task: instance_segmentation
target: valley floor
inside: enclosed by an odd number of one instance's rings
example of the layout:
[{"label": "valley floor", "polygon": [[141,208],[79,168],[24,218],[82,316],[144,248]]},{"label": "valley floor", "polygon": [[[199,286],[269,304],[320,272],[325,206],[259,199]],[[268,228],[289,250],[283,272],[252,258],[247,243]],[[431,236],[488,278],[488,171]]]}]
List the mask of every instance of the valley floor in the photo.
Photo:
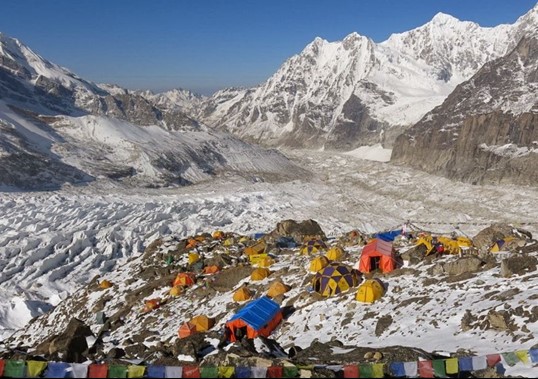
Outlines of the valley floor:
[{"label": "valley floor", "polygon": [[[287,219],[302,220],[315,219],[328,236],[335,236],[356,229],[369,233],[397,228],[408,220],[419,229],[440,233],[449,233],[458,228],[460,232],[471,237],[494,222],[510,223],[529,231],[536,237],[538,230],[538,188],[524,188],[513,186],[479,186],[455,182],[384,162],[366,160],[350,155],[319,151],[285,151],[288,157],[313,173],[311,178],[285,182],[262,182],[257,178],[229,177],[184,188],[131,190],[101,183],[79,188],[71,187],[55,192],[25,193],[5,192],[0,194],[0,308],[0,339],[9,335],[16,329],[25,326],[31,318],[49,310],[68,295],[97,275],[106,273],[126,263],[131,256],[140,254],[150,242],[161,236],[185,237],[201,232],[211,232],[217,229],[245,234],[271,231],[279,221]],[[468,335],[469,343],[477,336]]]}]

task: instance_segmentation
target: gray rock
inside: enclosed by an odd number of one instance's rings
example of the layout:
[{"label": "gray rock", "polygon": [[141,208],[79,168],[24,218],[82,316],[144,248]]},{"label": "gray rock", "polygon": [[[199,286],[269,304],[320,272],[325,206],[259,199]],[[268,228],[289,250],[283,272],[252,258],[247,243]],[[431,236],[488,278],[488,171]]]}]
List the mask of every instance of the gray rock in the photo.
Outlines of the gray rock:
[{"label": "gray rock", "polygon": [[521,275],[529,272],[536,271],[538,263],[538,259],[534,256],[523,255],[519,256],[513,256],[506,258],[501,261],[501,275],[504,277],[509,277],[513,275]]}]

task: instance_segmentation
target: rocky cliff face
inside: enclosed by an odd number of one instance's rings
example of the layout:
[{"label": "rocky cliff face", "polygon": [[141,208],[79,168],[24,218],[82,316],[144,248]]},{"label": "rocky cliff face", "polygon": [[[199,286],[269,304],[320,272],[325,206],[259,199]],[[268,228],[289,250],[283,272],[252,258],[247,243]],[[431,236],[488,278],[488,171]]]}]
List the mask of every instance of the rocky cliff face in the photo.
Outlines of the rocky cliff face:
[{"label": "rocky cliff face", "polygon": [[509,182],[532,185],[538,185],[538,87],[538,39],[535,34],[522,39],[513,51],[501,58],[486,64],[468,81],[458,86],[442,105],[436,108],[405,133],[398,137],[393,150],[392,162],[408,164],[423,170],[456,179],[477,183],[498,183]]}]

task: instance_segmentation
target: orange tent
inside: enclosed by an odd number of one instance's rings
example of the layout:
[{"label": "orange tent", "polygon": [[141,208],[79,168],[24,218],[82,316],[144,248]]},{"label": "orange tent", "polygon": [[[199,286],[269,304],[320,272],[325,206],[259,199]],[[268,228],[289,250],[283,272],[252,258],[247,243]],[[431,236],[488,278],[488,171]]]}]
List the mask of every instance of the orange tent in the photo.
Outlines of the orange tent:
[{"label": "orange tent", "polygon": [[146,313],[151,311],[160,307],[161,303],[161,299],[159,298],[155,298],[157,299],[150,299],[145,301],[145,304],[143,310],[142,308],[142,312]]},{"label": "orange tent", "polygon": [[265,242],[262,240],[260,240],[253,245],[245,248],[244,251],[245,255],[249,255],[248,256],[256,254],[261,254],[265,252],[267,246]]},{"label": "orange tent", "polygon": [[106,280],[101,281],[99,285],[99,287],[103,289],[107,289],[113,286],[113,284],[109,281],[105,279]]},{"label": "orange tent", "polygon": [[380,239],[373,239],[363,248],[359,263],[359,271],[363,273],[368,273],[377,269],[379,269],[384,273],[392,272],[396,267],[396,261],[392,244],[391,242],[384,241]]},{"label": "orange tent", "polygon": [[196,239],[190,238],[187,240],[186,249],[191,249],[196,247],[199,243]]},{"label": "orange tent", "polygon": [[212,266],[206,266],[203,271],[205,275],[206,274],[214,274],[220,271],[220,269],[219,267],[215,265],[210,265]]},{"label": "orange tent", "polygon": [[176,277],[173,283],[173,286],[191,286],[195,284],[195,278],[193,274],[191,273],[179,273]]},{"label": "orange tent", "polygon": [[178,337],[180,338],[184,338],[194,334],[198,332],[197,331],[196,326],[192,324],[189,322],[185,322],[178,330]]}]

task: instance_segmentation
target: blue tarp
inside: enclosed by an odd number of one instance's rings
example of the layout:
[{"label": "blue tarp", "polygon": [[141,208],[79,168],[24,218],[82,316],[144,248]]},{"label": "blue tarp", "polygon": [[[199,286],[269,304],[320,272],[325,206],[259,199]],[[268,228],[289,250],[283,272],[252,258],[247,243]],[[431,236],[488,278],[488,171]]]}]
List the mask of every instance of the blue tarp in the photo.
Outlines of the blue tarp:
[{"label": "blue tarp", "polygon": [[259,330],[265,326],[268,322],[272,320],[279,311],[280,307],[277,303],[265,296],[250,302],[237,312],[229,321],[240,319],[254,329]]},{"label": "blue tarp", "polygon": [[276,247],[283,248],[294,248],[298,246],[293,237],[289,237],[283,236],[276,240]]},{"label": "blue tarp", "polygon": [[255,239],[256,240],[257,240],[265,236],[265,233],[256,233],[252,234],[251,238]]},{"label": "blue tarp", "polygon": [[395,230],[387,232],[379,233],[376,235],[374,235],[374,237],[382,240],[388,242],[393,242],[396,237],[402,234],[402,229],[398,229],[400,230]]}]

